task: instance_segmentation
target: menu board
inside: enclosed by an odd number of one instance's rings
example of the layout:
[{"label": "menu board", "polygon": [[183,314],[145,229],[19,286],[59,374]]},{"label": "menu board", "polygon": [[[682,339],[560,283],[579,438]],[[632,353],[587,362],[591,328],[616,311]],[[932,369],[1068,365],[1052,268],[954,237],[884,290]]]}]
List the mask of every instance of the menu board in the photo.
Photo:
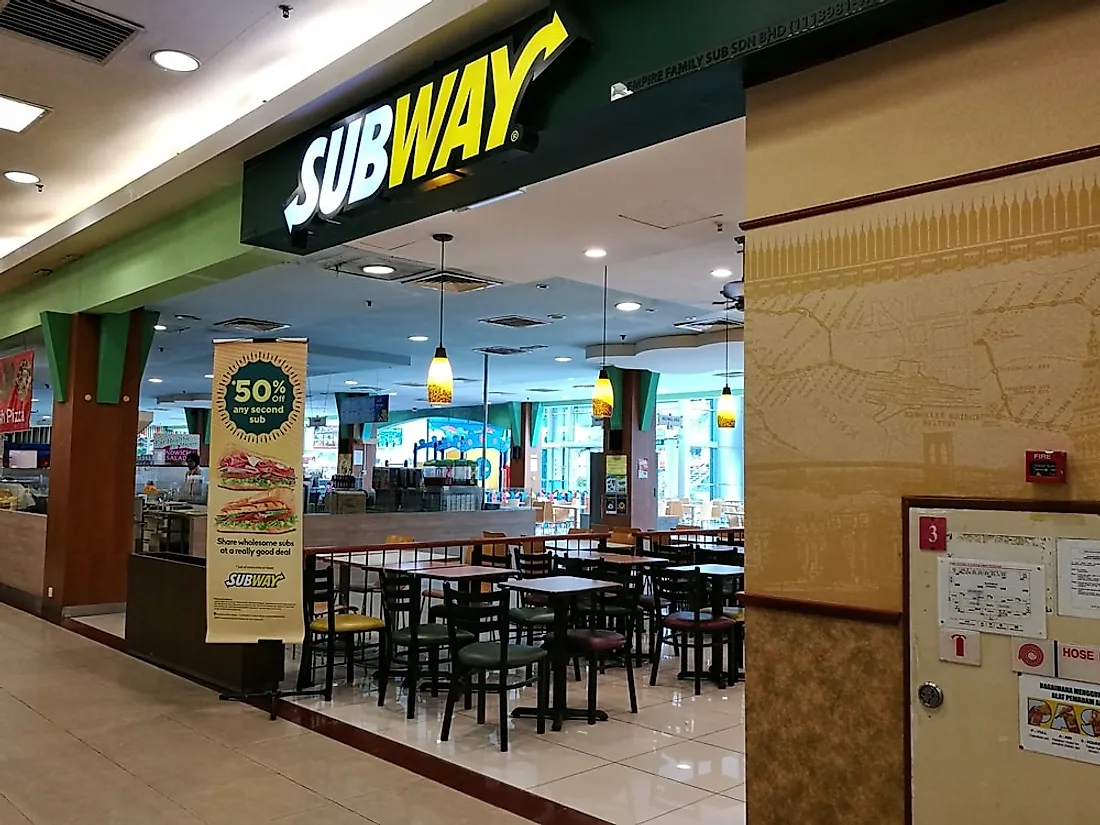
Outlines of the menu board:
[{"label": "menu board", "polygon": [[32,396],[34,368],[34,350],[29,350],[15,355],[0,359],[0,433],[24,431],[31,428]]},{"label": "menu board", "polygon": [[303,530],[302,456],[307,347],[305,341],[216,341],[214,353],[213,409],[207,545],[207,643],[250,643],[265,640],[300,643],[304,634],[302,567]]},{"label": "menu board", "polygon": [[605,481],[604,514],[624,516],[629,513],[629,468],[627,456],[610,454],[605,456]]}]

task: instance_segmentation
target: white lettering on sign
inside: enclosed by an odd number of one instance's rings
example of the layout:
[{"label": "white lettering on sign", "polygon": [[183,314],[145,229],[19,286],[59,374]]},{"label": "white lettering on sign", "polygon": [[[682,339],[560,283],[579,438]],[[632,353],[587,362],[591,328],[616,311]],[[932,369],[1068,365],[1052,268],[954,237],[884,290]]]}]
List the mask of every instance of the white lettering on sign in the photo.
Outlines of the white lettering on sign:
[{"label": "white lettering on sign", "polygon": [[1093,683],[1100,683],[1100,647],[1058,642],[1058,677]]},{"label": "white lettering on sign", "polygon": [[[573,34],[557,11],[517,49],[510,42],[496,47],[394,99],[359,112],[330,127],[328,134],[316,137],[305,150],[300,163],[298,188],[284,206],[284,217],[289,233],[318,217],[329,221],[345,210],[372,199],[382,192],[453,170],[475,158],[521,142],[522,131],[514,122],[527,87],[573,42]],[[324,159],[323,171],[319,174],[318,165]]]}]

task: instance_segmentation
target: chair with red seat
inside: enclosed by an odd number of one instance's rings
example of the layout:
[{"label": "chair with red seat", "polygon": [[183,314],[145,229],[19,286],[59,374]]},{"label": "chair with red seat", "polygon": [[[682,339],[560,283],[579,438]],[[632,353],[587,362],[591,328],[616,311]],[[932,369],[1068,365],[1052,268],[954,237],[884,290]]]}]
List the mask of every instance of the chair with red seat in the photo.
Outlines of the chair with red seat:
[{"label": "chair with red seat", "polygon": [[633,653],[631,644],[635,624],[641,616],[639,605],[643,582],[639,568],[600,563],[592,576],[599,580],[620,583],[620,588],[595,594],[585,612],[589,626],[571,629],[567,633],[567,647],[572,656],[586,658],[588,667],[588,724],[595,724],[597,708],[597,680],[602,668],[603,660],[612,653],[620,654],[626,669],[631,713],[638,713],[636,689],[633,671]]},{"label": "chair with red seat", "polygon": [[[687,674],[686,659],[688,637],[691,637],[694,660],[694,679],[695,695],[700,695],[706,640],[718,641],[724,636],[728,649],[728,661],[732,664],[734,656],[734,638],[737,624],[735,620],[724,615],[712,616],[713,594],[711,581],[697,571],[653,570],[652,578],[657,598],[669,604],[668,613],[660,621],[667,634],[658,634],[657,643],[651,652],[651,686],[656,685],[663,642],[674,642],[679,637],[680,645],[681,674]],[[733,683],[733,678],[727,676],[727,683]]]}]

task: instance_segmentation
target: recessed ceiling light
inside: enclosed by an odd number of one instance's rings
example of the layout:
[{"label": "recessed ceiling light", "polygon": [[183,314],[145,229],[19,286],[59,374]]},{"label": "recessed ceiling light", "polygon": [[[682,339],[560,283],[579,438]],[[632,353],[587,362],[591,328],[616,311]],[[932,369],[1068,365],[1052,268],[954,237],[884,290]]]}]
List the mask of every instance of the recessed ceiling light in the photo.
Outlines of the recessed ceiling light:
[{"label": "recessed ceiling light", "polygon": [[414,336],[409,336],[408,340],[412,342],[418,342],[416,343],[425,342],[429,340],[427,336],[419,335],[412,335]]},{"label": "recessed ceiling light", "polygon": [[586,250],[584,253],[586,257],[596,259],[605,257],[607,254],[606,250],[599,248],[591,248]]},{"label": "recessed ceiling light", "polygon": [[198,59],[187,53],[175,50],[159,50],[152,53],[150,57],[155,64],[168,71],[185,73],[197,70],[201,65]]},{"label": "recessed ceiling light", "polygon": [[32,185],[40,183],[40,177],[26,171],[12,170],[4,172],[4,177],[11,182],[19,184]]},{"label": "recessed ceiling light", "polygon": [[640,303],[633,301],[623,301],[625,302],[620,302],[615,305],[618,310],[625,312],[633,312],[638,310],[642,307]]},{"label": "recessed ceiling light", "polygon": [[390,266],[382,265],[369,265],[363,267],[362,270],[364,274],[373,275],[388,275],[395,272],[395,268]]},{"label": "recessed ceiling light", "polygon": [[712,276],[716,278],[726,278],[731,277],[733,273],[730,269],[726,268],[717,268],[712,271]]},{"label": "recessed ceiling light", "polygon": [[32,403],[38,403],[39,399],[37,398],[32,398]]},{"label": "recessed ceiling light", "polygon": [[0,129],[18,133],[23,131],[46,112],[45,108],[4,96],[0,95]]},{"label": "recessed ceiling light", "polygon": [[572,361],[571,357],[564,356],[560,356],[553,359],[559,363],[567,363]]},{"label": "recessed ceiling light", "polygon": [[348,386],[356,386],[360,383],[359,382],[355,380],[347,380],[343,383]]},{"label": "recessed ceiling light", "polygon": [[212,380],[214,378],[214,374],[204,374],[204,379]]},{"label": "recessed ceiling light", "polygon": [[150,383],[153,383],[158,384],[163,383],[163,379],[157,378],[152,378],[148,379]]},{"label": "recessed ceiling light", "polygon": [[157,324],[152,328],[156,331],[166,331],[168,327],[162,324]]}]

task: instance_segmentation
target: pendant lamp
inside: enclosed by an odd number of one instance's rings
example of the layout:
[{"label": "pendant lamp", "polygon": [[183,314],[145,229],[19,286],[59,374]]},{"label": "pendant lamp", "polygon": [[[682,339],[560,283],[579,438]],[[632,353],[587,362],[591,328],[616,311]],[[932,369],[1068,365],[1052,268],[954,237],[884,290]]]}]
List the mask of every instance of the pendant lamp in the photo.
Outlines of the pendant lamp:
[{"label": "pendant lamp", "polygon": [[445,233],[437,233],[431,237],[440,244],[440,259],[439,276],[440,280],[439,329],[439,343],[428,370],[427,381],[427,400],[430,406],[445,406],[451,404],[453,399],[453,372],[443,343],[444,325],[444,314],[445,244],[453,240],[453,235]]},{"label": "pendant lamp", "polygon": [[716,416],[717,420],[717,427],[723,429],[730,429],[735,428],[737,421],[735,400],[730,388],[728,379],[729,373],[729,328],[728,315],[729,305],[727,304],[724,320],[725,342],[725,385],[718,400]]},{"label": "pendant lamp", "polygon": [[607,369],[606,361],[607,327],[608,277],[608,269],[605,265],[604,270],[603,299],[603,336],[602,340],[603,354],[599,375],[594,387],[592,402],[592,417],[599,419],[611,419],[614,409],[614,390]]}]

